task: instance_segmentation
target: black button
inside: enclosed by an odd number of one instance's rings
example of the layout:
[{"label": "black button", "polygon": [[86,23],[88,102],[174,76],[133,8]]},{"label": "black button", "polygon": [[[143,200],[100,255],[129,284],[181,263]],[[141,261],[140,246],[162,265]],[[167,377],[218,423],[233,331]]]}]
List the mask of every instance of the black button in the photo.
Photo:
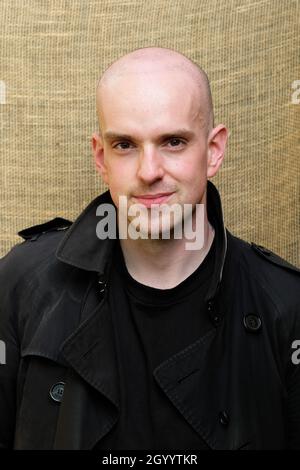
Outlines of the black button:
[{"label": "black button", "polygon": [[243,320],[246,330],[250,332],[256,332],[260,330],[262,322],[259,316],[251,313],[251,314],[246,315]]},{"label": "black button", "polygon": [[222,320],[222,317],[219,315],[215,315],[213,319],[214,323],[216,326],[220,324]]},{"label": "black button", "polygon": [[61,402],[63,398],[65,382],[58,382],[51,387],[50,392],[50,397],[56,402]]},{"label": "black button", "polygon": [[219,413],[219,422],[224,426],[228,426],[230,420],[228,415],[226,411],[223,411]]}]

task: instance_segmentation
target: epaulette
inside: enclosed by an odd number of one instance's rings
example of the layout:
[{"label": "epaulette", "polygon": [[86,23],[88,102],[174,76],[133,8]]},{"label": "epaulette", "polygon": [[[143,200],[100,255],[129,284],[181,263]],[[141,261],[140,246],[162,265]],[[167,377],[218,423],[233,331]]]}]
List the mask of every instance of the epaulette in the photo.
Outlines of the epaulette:
[{"label": "epaulette", "polygon": [[29,240],[34,241],[41,235],[47,232],[54,231],[66,230],[73,223],[65,218],[57,217],[53,219],[42,224],[35,225],[28,228],[22,230],[18,232],[18,235],[22,237],[25,240]]},{"label": "epaulette", "polygon": [[300,273],[300,269],[290,263],[268,249],[260,245],[258,245],[252,242],[251,245],[252,249],[261,256],[268,261],[274,264],[289,270],[291,270],[294,272]]}]

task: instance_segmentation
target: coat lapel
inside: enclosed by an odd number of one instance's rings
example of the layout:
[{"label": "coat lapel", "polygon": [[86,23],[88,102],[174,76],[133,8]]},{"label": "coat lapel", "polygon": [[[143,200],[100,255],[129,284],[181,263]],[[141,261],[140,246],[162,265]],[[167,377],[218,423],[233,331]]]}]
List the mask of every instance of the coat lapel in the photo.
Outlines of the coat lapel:
[{"label": "coat lapel", "polygon": [[62,348],[62,355],[68,364],[86,381],[93,387],[104,395],[118,408],[119,406],[119,398],[117,365],[111,317],[108,305],[105,298],[95,309],[87,320],[83,322],[77,330],[67,340]]},{"label": "coat lapel", "polygon": [[86,450],[93,449],[98,442],[107,434],[117,421],[118,417],[118,410],[110,401],[105,399],[97,390],[86,382],[74,371],[69,369],[66,379],[66,383],[64,393],[64,399],[61,404],[53,447],[54,450],[66,449],[71,450]]},{"label": "coat lapel", "polygon": [[[154,376],[158,384],[173,404],[211,449],[221,450],[228,449],[239,449],[250,443],[249,429],[241,428],[239,421],[247,406],[247,402],[244,409],[235,409],[238,403],[243,407],[240,399],[234,404],[234,391],[229,389],[233,381],[228,378],[230,369],[226,364],[229,358],[224,356],[223,344],[221,340],[222,332],[218,329],[213,328],[204,336],[157,367],[154,372]],[[231,421],[225,422],[226,415]],[[237,379],[236,388],[239,382]]]},{"label": "coat lapel", "polygon": [[111,317],[106,299],[104,299],[74,333],[67,340],[63,346],[62,351],[63,358],[71,367],[67,377],[63,401],[61,406],[55,443],[55,448],[82,449],[91,449],[112,427],[116,423],[119,413],[120,404],[119,381]]},{"label": "coat lapel", "polygon": [[81,294],[84,299],[83,305],[75,304],[73,309],[63,309],[63,303],[57,302],[56,307],[51,309],[51,315],[46,312],[40,314],[42,318],[33,338],[22,351],[22,356],[38,356],[52,361],[60,367],[64,366],[66,371],[64,397],[60,405],[54,448],[59,449],[90,449],[107,433],[115,423],[119,414],[119,382],[112,325],[110,313],[106,295],[101,300],[92,280],[85,294]]}]

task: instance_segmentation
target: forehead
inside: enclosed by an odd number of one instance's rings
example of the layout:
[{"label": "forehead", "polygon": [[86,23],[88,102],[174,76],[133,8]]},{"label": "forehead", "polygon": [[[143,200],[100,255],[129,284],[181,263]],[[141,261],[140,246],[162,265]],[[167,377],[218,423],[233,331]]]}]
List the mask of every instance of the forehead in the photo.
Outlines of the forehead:
[{"label": "forehead", "polygon": [[188,121],[192,122],[198,120],[201,115],[201,110],[205,105],[202,99],[201,87],[184,71],[169,70],[162,72],[144,71],[138,74],[129,72],[114,75],[110,80],[102,84],[97,95],[97,101],[100,123],[106,127],[133,123],[133,126],[154,124],[160,126],[166,121],[170,120],[174,121],[174,125],[181,127]]}]

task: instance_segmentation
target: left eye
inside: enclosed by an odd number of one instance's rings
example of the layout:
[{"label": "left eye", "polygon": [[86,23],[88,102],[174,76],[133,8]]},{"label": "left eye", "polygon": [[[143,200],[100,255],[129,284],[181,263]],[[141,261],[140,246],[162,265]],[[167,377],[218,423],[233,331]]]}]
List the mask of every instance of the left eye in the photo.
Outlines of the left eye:
[{"label": "left eye", "polygon": [[169,144],[170,142],[171,146],[175,147],[173,146],[177,146],[184,143],[181,139],[177,138],[173,138],[169,140]]}]

